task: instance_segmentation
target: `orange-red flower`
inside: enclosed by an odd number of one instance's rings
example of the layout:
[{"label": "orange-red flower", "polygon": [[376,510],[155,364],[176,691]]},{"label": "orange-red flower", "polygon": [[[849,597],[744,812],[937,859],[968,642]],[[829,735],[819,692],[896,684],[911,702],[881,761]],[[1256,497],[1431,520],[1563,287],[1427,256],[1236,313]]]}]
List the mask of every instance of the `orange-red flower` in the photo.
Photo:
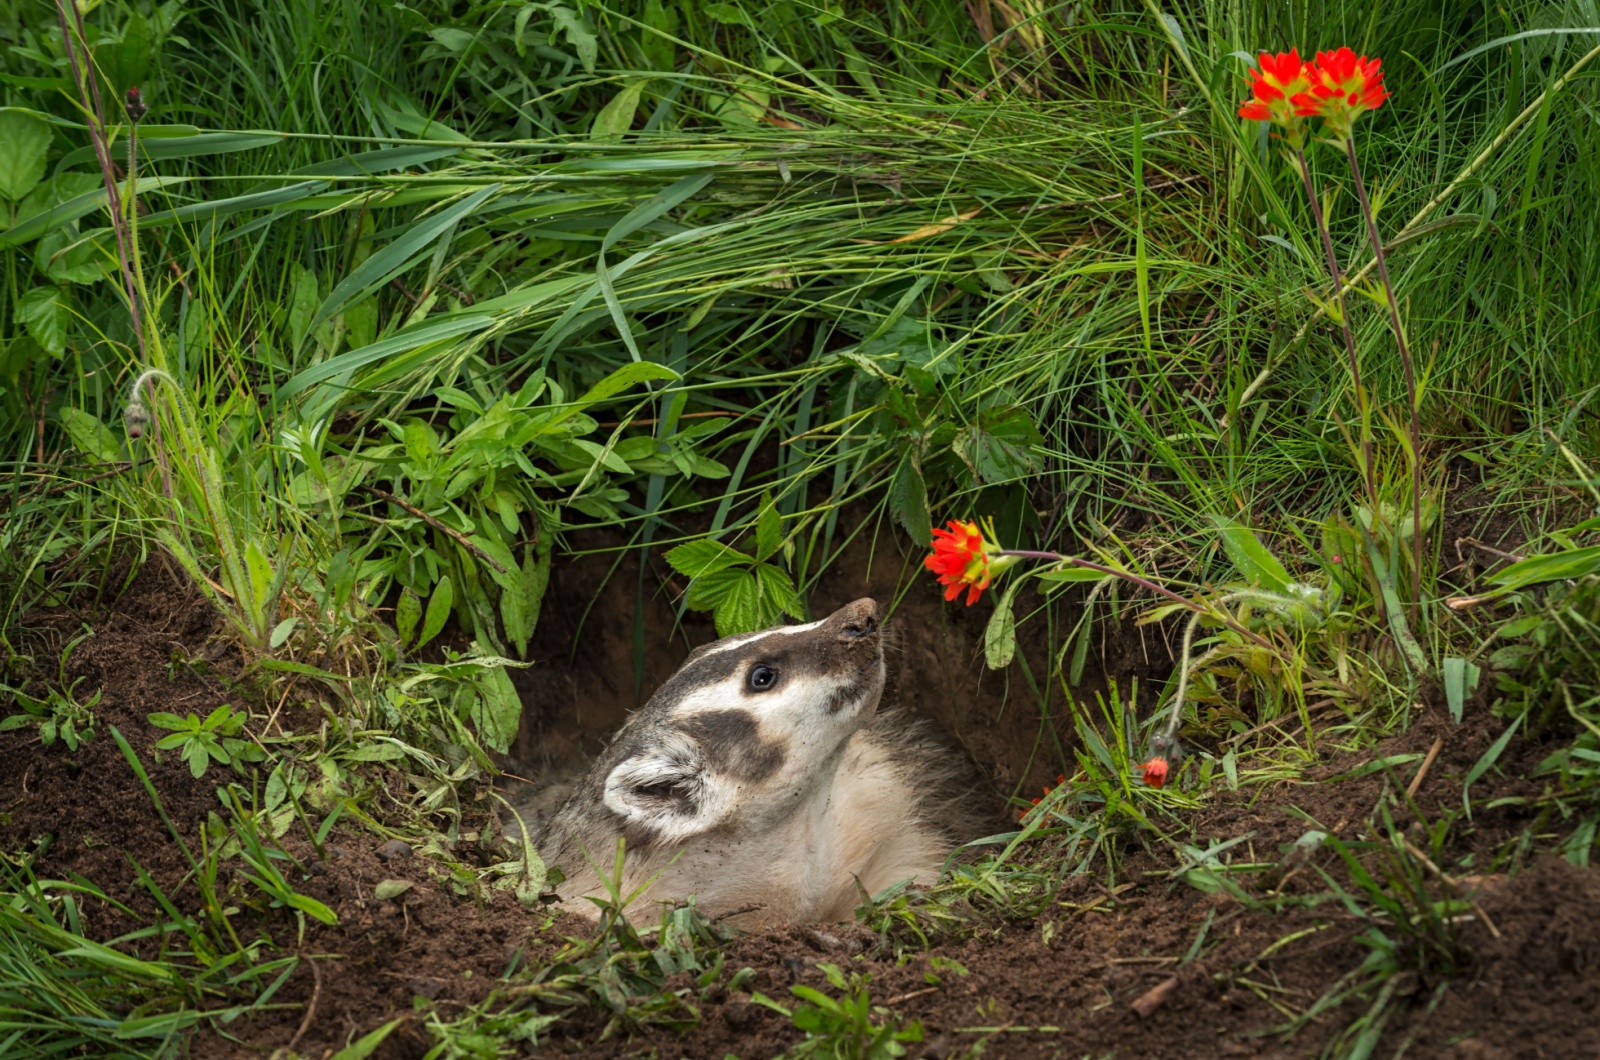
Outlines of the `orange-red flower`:
[{"label": "orange-red flower", "polygon": [[925,567],[939,575],[938,582],[946,586],[945,599],[954,601],[960,594],[964,586],[967,591],[966,604],[971,606],[991,583],[992,578],[1014,562],[1014,557],[997,557],[1000,548],[981,530],[975,521],[950,520],[947,524],[948,529],[933,529],[933,551],[924,561]]},{"label": "orange-red flower", "polygon": [[1295,49],[1275,55],[1263,52],[1259,56],[1259,68],[1250,71],[1251,97],[1240,106],[1238,113],[1240,117],[1251,120],[1272,122],[1282,128],[1284,139],[1294,148],[1303,146],[1304,120],[1297,114],[1292,99],[1308,90],[1312,85],[1310,73]]},{"label": "orange-red flower", "polygon": [[1157,788],[1163,787],[1167,779],[1169,771],[1169,763],[1165,757],[1158,756],[1152,758],[1145,763],[1143,767],[1144,780],[1147,785]]},{"label": "orange-red flower", "polygon": [[1307,65],[1305,71],[1310,81],[1309,88],[1292,96],[1295,113],[1302,117],[1322,117],[1332,135],[1341,139],[1348,136],[1356,118],[1366,111],[1378,108],[1389,96],[1382,82],[1381,59],[1358,56],[1347,46],[1331,52],[1319,52],[1315,62]]}]

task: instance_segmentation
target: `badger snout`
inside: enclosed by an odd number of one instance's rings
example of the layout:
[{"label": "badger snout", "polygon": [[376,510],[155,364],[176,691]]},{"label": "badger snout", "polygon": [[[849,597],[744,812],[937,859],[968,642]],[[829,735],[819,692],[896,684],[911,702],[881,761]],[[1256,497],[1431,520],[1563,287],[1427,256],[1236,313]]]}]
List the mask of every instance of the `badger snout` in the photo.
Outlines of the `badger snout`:
[{"label": "badger snout", "polygon": [[877,607],[875,601],[869,598],[863,598],[841,608],[833,617],[840,625],[835,638],[842,643],[849,644],[875,638],[878,632]]}]

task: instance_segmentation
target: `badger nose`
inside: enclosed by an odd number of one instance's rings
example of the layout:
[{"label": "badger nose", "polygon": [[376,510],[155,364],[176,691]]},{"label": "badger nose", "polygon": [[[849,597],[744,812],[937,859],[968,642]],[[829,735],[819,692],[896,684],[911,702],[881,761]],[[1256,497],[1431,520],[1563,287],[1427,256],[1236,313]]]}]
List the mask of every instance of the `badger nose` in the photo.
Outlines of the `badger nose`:
[{"label": "badger nose", "polygon": [[878,631],[876,602],[869,598],[864,598],[847,605],[837,613],[840,623],[839,641],[847,643],[871,636]]}]

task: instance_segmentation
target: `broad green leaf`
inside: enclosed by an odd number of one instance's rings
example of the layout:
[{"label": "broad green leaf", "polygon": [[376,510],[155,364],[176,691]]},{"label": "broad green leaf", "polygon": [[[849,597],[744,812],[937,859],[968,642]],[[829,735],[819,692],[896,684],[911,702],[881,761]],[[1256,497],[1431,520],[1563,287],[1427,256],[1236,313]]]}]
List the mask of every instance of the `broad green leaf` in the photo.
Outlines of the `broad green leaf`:
[{"label": "broad green leaf", "polygon": [[592,26],[585,17],[562,5],[556,4],[548,8],[557,28],[564,31],[568,43],[573,47],[586,73],[593,75],[598,52],[598,39]]},{"label": "broad green leaf", "polygon": [[374,898],[379,901],[389,901],[403,894],[414,886],[413,881],[396,879],[385,879],[377,883],[374,887]]},{"label": "broad green leaf", "polygon": [[94,282],[106,275],[101,265],[106,259],[96,244],[97,233],[78,234],[71,226],[63,226],[46,234],[39,242],[36,252],[36,262],[40,270],[57,284],[85,284]]},{"label": "broad green leaf", "polygon": [[[256,538],[251,538],[247,543],[245,549],[245,560],[249,583],[248,587],[242,586],[236,588],[249,590],[248,606],[253,615],[266,602],[274,577],[274,567]],[[241,599],[241,604],[247,603]]]},{"label": "broad green leaf", "polygon": [[757,544],[756,557],[758,561],[764,561],[776,552],[782,541],[782,519],[769,492],[763,496],[757,519]]},{"label": "broad green leaf", "polygon": [[919,548],[928,548],[931,543],[931,516],[929,511],[923,474],[914,456],[908,453],[902,459],[891,484],[889,498],[891,512]]},{"label": "broad green leaf", "polygon": [[19,299],[15,308],[16,316],[26,327],[29,334],[50,354],[59,358],[65,353],[67,333],[72,317],[68,296],[62,288],[51,285],[32,288]]},{"label": "broad green leaf", "polygon": [[51,136],[49,126],[43,121],[25,112],[9,109],[0,111],[0,157],[0,198],[15,202],[19,201],[43,179]]},{"label": "broad green leaf", "polygon": [[982,483],[991,484],[1021,479],[1032,473],[1039,461],[1035,449],[1043,444],[1043,439],[1028,412],[1017,406],[1002,406],[985,410],[980,415],[977,423],[958,432],[951,446]]},{"label": "broad green leaf", "polygon": [[618,141],[632,128],[641,94],[649,79],[638,79],[625,86],[595,115],[590,132],[590,139],[600,141]]},{"label": "broad green leaf", "polygon": [[680,545],[668,551],[665,557],[674,570],[691,578],[697,578],[732,567],[753,563],[752,557],[720,542],[705,539],[701,539]]},{"label": "broad green leaf", "polygon": [[301,347],[308,333],[319,303],[320,294],[315,273],[296,262],[293,269],[294,278],[290,295],[287,320],[291,345],[296,348]]},{"label": "broad green leaf", "polygon": [[710,610],[720,606],[742,578],[749,576],[748,570],[740,566],[709,571],[695,578],[690,584],[684,599],[687,607],[696,610]]},{"label": "broad green leaf", "polygon": [[282,646],[299,623],[298,617],[291,616],[278,623],[272,631],[269,640],[269,649],[275,650]]},{"label": "broad green leaf", "polygon": [[675,381],[680,378],[677,373],[663,365],[648,361],[630,362],[612,372],[592,387],[575,403],[576,408],[568,411],[576,411],[607,400],[642,382],[662,380]]},{"label": "broad green leaf", "polygon": [[718,635],[724,637],[753,631],[763,628],[760,590],[756,577],[747,570],[733,570],[719,573],[732,575],[729,585],[714,608],[713,615]]},{"label": "broad green leaf", "polygon": [[461,29],[450,27],[437,27],[429,30],[429,36],[452,52],[459,53],[463,51],[472,44],[475,38],[473,34]]},{"label": "broad green leaf", "polygon": [[1009,585],[997,604],[985,629],[984,644],[986,663],[990,669],[1002,669],[1009,665],[1015,656],[1016,646],[1016,625],[1013,605],[1015,596],[1024,580],[1016,579]]},{"label": "broad green leaf", "polygon": [[121,447],[112,431],[91,413],[71,407],[64,407],[60,413],[60,417],[74,445],[82,452],[100,462],[111,462],[121,458]]},{"label": "broad green leaf", "polygon": [[1506,591],[1557,580],[1577,579],[1600,571],[1600,545],[1544,555],[1532,556],[1514,563],[1488,576],[1487,581]]},{"label": "broad green leaf", "polygon": [[1231,518],[1213,516],[1212,520],[1220,532],[1225,550],[1231,562],[1247,582],[1276,593],[1285,593],[1291,581],[1289,574],[1279,561],[1259,541],[1253,531]]},{"label": "broad green leaf", "polygon": [[788,573],[771,563],[759,563],[753,570],[756,578],[761,606],[760,629],[779,623],[785,614],[798,618],[803,618],[802,602]]},{"label": "broad green leaf", "polygon": [[449,574],[442,577],[429,598],[421,634],[415,646],[419,650],[441,631],[449,618],[454,602],[454,594]]},{"label": "broad green leaf", "polygon": [[506,670],[498,667],[484,671],[476,683],[479,693],[478,703],[473,712],[473,721],[478,735],[488,749],[501,753],[508,751],[520,726],[522,711],[522,704]]}]

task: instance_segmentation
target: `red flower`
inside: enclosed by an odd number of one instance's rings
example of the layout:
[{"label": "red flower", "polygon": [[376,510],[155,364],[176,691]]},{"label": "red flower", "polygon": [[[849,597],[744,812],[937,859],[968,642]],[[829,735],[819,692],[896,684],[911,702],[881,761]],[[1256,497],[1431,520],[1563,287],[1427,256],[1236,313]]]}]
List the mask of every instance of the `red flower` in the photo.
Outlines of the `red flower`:
[{"label": "red flower", "polygon": [[1250,120],[1267,121],[1281,121],[1288,116],[1290,109],[1287,104],[1289,98],[1310,88],[1311,80],[1296,49],[1287,52],[1278,54],[1260,53],[1258,69],[1250,71],[1252,99],[1246,101],[1239,109],[1239,116]]},{"label": "red flower", "polygon": [[1157,756],[1144,763],[1143,770],[1145,784],[1155,788],[1160,788],[1164,786],[1169,772],[1169,764],[1166,758]]},{"label": "red flower", "polygon": [[990,584],[993,577],[1016,561],[1014,557],[998,557],[993,555],[1001,550],[973,521],[949,520],[947,529],[933,529],[933,551],[924,561],[925,568],[939,575],[938,582],[946,586],[945,599],[953,602],[960,594],[964,585],[967,590],[966,604],[971,606]]},{"label": "red flower", "polygon": [[1332,52],[1319,52],[1315,63],[1307,64],[1306,73],[1310,80],[1309,88],[1290,97],[1297,115],[1304,117],[1322,117],[1336,137],[1347,137],[1356,118],[1366,111],[1378,108],[1389,96],[1382,82],[1381,59],[1358,56],[1347,46]]}]

